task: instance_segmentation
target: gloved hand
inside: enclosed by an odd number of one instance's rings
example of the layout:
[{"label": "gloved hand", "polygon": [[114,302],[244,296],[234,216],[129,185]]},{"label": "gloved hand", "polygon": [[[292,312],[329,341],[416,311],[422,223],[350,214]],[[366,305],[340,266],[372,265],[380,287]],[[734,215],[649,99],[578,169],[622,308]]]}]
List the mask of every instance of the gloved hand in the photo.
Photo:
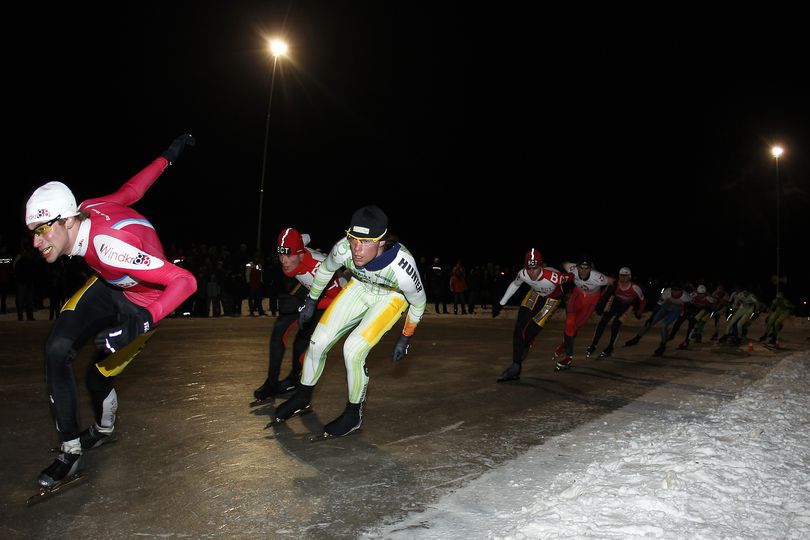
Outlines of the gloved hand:
[{"label": "gloved hand", "polygon": [[145,308],[139,308],[135,314],[127,316],[121,324],[107,329],[99,333],[94,340],[95,346],[100,350],[108,354],[112,354],[124,347],[132,341],[138,336],[147,332],[153,327],[153,320],[151,315]]},{"label": "gloved hand", "polygon": [[495,318],[499,315],[501,311],[503,306],[501,305],[497,302],[494,302],[492,308],[492,317]]},{"label": "gloved hand", "polygon": [[192,147],[197,143],[191,134],[184,134],[177,137],[165,151],[160,155],[163,157],[172,165],[177,160],[184,150],[187,145]]},{"label": "gloved hand", "polygon": [[398,362],[406,356],[408,352],[409,343],[412,336],[401,335],[396,343],[394,348],[392,357],[394,362]]},{"label": "gloved hand", "polygon": [[303,305],[299,309],[299,328],[303,327],[307,323],[313,319],[317,305],[317,301],[309,296],[307,296]]}]

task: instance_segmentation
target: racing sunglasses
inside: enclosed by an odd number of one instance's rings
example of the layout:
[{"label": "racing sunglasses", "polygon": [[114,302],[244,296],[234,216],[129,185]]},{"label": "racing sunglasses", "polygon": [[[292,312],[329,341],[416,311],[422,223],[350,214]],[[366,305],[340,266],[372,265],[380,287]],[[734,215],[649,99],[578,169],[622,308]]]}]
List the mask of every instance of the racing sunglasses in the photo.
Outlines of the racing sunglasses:
[{"label": "racing sunglasses", "polygon": [[31,236],[43,236],[52,230],[54,223],[61,219],[61,213],[53,219],[36,227],[37,228],[30,230]]},{"label": "racing sunglasses", "polygon": [[386,231],[381,235],[375,238],[363,238],[353,235],[350,230],[346,230],[347,239],[351,240],[355,240],[359,242],[364,245],[367,245],[371,243],[375,243],[379,241],[384,237],[387,232],[387,228]]}]

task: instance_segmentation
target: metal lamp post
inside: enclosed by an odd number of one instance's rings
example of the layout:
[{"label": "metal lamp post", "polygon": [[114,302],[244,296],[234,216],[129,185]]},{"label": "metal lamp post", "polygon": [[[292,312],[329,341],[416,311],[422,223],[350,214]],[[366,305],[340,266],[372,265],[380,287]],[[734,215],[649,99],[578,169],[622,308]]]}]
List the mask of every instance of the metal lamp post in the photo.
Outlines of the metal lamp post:
[{"label": "metal lamp post", "polygon": [[779,159],[785,150],[779,145],[771,147],[771,153],[775,160],[776,180],[776,206],[777,212],[776,221],[777,219],[776,228],[776,293],[778,296],[780,289],[781,274],[780,271],[780,250],[781,214],[781,189],[779,173]]},{"label": "metal lamp post", "polygon": [[270,121],[275,78],[279,56],[285,56],[289,46],[284,42],[275,38],[269,42],[269,50],[273,57],[273,61],[271,79],[266,120],[260,188],[259,199],[258,222],[256,249],[257,254],[261,252],[261,240],[262,224],[263,202],[264,188],[266,172],[266,166],[269,136]]}]

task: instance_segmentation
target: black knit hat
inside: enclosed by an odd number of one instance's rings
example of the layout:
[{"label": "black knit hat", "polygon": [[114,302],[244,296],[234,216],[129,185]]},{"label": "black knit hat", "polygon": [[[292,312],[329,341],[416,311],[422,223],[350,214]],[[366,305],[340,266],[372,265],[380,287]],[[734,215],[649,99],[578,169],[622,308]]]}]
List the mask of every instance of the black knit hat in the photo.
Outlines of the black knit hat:
[{"label": "black knit hat", "polygon": [[357,210],[352,216],[350,228],[347,230],[347,234],[352,237],[363,239],[381,239],[387,232],[388,219],[385,213],[379,208],[375,206],[367,206]]}]

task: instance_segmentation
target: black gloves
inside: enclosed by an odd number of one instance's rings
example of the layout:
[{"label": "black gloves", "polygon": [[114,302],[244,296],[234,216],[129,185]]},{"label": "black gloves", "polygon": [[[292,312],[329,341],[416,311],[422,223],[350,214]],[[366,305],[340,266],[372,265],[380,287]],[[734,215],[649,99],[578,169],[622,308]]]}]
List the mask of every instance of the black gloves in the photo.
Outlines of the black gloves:
[{"label": "black gloves", "polygon": [[501,305],[497,302],[494,302],[492,308],[492,317],[495,318],[499,315],[501,311],[503,306]]},{"label": "black gloves", "polygon": [[307,296],[303,305],[299,309],[299,328],[303,327],[307,323],[313,318],[317,305],[317,301],[309,296]]},{"label": "black gloves", "polygon": [[396,343],[394,348],[392,357],[394,362],[398,362],[406,356],[408,352],[409,343],[412,336],[401,335]]},{"label": "black gloves", "polygon": [[184,150],[187,145],[192,147],[197,143],[191,134],[184,134],[177,137],[171,144],[168,149],[161,154],[169,163],[170,166],[177,160]]},{"label": "black gloves", "polygon": [[153,320],[151,314],[144,308],[138,308],[137,313],[127,316],[120,325],[109,328],[99,333],[96,337],[94,342],[96,347],[100,350],[109,354],[114,353],[124,347],[132,341],[138,336],[147,332],[153,327]]}]

